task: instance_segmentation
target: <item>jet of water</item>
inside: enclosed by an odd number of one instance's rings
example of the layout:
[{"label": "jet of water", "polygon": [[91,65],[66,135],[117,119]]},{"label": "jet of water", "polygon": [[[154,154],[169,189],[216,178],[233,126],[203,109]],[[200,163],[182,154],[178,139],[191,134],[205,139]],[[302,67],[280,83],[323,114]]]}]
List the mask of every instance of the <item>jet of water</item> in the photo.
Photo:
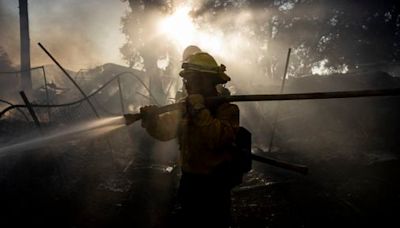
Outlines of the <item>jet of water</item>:
[{"label": "jet of water", "polygon": [[2,156],[9,152],[24,151],[30,149],[34,149],[46,146],[50,143],[61,139],[65,142],[74,138],[86,138],[93,137],[108,133],[121,127],[125,126],[125,120],[123,116],[104,118],[92,121],[85,123],[76,124],[64,129],[59,129],[55,131],[47,133],[45,135],[30,139],[26,141],[20,142],[5,146],[0,149],[0,156]]}]

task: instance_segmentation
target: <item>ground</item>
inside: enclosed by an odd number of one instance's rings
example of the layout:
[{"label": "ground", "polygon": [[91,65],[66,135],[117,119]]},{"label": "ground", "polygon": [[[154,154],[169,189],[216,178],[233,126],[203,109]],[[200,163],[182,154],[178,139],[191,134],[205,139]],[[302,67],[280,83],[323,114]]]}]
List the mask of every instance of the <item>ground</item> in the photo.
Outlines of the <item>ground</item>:
[{"label": "ground", "polygon": [[[0,227],[15,227],[19,225],[63,227],[166,227],[172,223],[179,208],[176,202],[176,192],[180,173],[178,168],[174,167],[174,162],[167,159],[156,159],[149,154],[149,145],[155,142],[143,135],[136,139],[142,143],[134,146],[119,134],[99,139],[77,140],[63,144],[59,143],[42,148],[4,155],[0,158],[0,198],[1,204]],[[232,191],[234,227],[342,227],[351,225],[355,227],[380,226],[391,223],[399,224],[396,217],[400,211],[400,187],[398,178],[400,163],[397,158],[367,165],[357,166],[350,162],[328,160],[324,163],[309,164],[310,174],[305,176],[255,162],[252,170],[245,176],[244,183]]]}]

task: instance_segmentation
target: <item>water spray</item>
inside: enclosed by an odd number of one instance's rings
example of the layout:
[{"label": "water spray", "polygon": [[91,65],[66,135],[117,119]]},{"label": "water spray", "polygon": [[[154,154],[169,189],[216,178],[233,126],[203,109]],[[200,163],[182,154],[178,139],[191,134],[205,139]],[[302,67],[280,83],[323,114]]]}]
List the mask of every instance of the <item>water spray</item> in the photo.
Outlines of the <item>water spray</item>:
[{"label": "water spray", "polygon": [[52,142],[56,142],[61,139],[64,143],[66,139],[67,140],[71,140],[75,138],[88,138],[97,136],[105,134],[120,128],[124,126],[124,117],[120,116],[114,117],[104,118],[92,121],[85,123],[79,123],[64,129],[51,132],[44,133],[44,135],[26,141],[13,144],[5,146],[0,148],[0,157],[8,152],[24,151],[27,150],[40,148],[45,146]]}]

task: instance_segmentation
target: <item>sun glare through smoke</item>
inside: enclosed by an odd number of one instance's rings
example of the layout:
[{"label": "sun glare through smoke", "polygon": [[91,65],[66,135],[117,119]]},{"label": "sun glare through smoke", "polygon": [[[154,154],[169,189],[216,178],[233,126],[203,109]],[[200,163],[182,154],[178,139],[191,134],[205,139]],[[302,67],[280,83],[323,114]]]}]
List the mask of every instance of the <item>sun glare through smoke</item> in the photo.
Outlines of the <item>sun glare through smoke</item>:
[{"label": "sun glare through smoke", "polygon": [[172,40],[179,46],[186,45],[192,41],[193,41],[196,31],[195,26],[189,14],[191,9],[188,7],[181,7],[176,9],[174,13],[161,20],[159,24],[159,28],[161,33],[165,34],[168,38]]},{"label": "sun glare through smoke", "polygon": [[189,13],[193,10],[191,6],[182,5],[177,7],[172,14],[162,19],[159,23],[159,32],[164,35],[175,44],[178,51],[182,51],[186,46],[194,44],[200,46],[205,50],[212,52],[220,52],[222,48],[222,40],[223,38],[221,33],[202,30],[195,22]]}]

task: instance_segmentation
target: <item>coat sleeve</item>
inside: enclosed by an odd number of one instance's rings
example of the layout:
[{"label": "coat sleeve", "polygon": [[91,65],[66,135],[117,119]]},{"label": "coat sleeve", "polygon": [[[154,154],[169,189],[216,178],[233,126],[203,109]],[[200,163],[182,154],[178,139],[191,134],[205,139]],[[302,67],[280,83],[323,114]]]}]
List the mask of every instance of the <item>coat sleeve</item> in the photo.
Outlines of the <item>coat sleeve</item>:
[{"label": "coat sleeve", "polygon": [[203,109],[196,114],[192,118],[193,123],[198,129],[200,131],[205,143],[207,144],[208,149],[217,150],[232,144],[235,140],[239,127],[239,110],[238,106],[233,104],[225,103],[220,106],[217,111],[215,117],[211,115],[210,111],[207,109]]},{"label": "coat sleeve", "polygon": [[155,138],[161,141],[167,141],[177,137],[177,133],[179,122],[181,118],[181,116],[180,111],[172,111],[174,112],[169,112],[158,116],[158,115],[150,117],[143,125],[143,126],[150,135]]}]

